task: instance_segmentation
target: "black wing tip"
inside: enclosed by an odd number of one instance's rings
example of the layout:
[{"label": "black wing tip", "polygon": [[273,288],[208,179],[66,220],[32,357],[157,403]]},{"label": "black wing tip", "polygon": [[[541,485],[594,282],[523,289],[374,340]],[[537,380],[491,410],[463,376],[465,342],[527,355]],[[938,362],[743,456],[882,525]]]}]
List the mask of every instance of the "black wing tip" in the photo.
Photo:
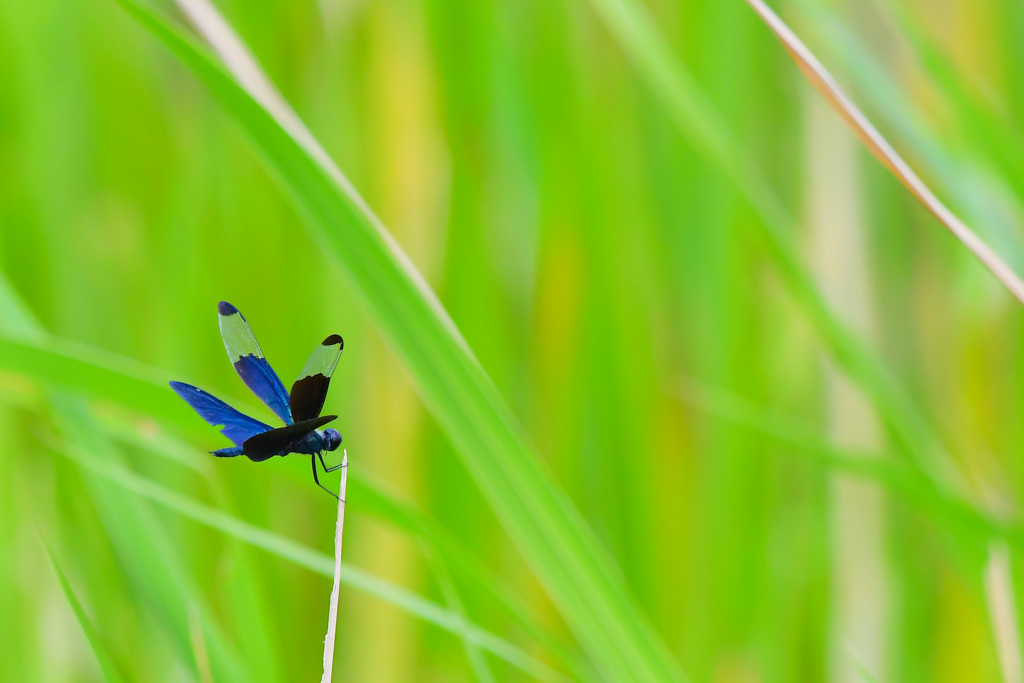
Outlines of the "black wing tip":
[{"label": "black wing tip", "polygon": [[292,426],[297,425],[303,427],[311,427],[315,429],[328,423],[338,419],[338,415],[322,415],[297,422]]},{"label": "black wing tip", "polygon": [[325,339],[322,343],[322,346],[326,346],[339,345],[343,350],[344,346],[344,342],[342,336],[338,334],[332,334]]},{"label": "black wing tip", "polygon": [[218,313],[223,316],[229,316],[239,312],[237,308],[233,305],[228,302],[224,301],[220,301],[218,305]]}]

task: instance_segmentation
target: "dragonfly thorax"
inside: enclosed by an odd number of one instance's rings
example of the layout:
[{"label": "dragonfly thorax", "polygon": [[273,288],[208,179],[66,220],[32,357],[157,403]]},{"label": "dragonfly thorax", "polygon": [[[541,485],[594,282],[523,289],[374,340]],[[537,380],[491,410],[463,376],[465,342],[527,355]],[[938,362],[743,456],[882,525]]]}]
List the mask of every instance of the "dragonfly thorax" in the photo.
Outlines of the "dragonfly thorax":
[{"label": "dragonfly thorax", "polygon": [[297,453],[310,455],[328,451],[333,451],[337,449],[342,440],[340,433],[333,429],[314,430],[290,443],[279,455],[286,455],[293,453]]},{"label": "dragonfly thorax", "polygon": [[335,451],[340,445],[342,441],[342,437],[338,431],[332,428],[329,428],[323,431],[324,449],[328,451]]}]

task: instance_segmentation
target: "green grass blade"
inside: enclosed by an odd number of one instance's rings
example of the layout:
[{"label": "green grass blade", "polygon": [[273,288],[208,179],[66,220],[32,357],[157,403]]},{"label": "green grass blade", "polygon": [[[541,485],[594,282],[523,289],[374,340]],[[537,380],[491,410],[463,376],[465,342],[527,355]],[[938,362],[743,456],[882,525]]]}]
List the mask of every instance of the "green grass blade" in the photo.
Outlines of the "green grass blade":
[{"label": "green grass blade", "polygon": [[453,444],[507,530],[591,658],[608,677],[618,681],[682,680],[683,676],[671,654],[643,617],[616,567],[567,497],[557,488],[536,457],[503,400],[424,281],[366,205],[336,169],[290,133],[203,48],[139,3],[124,0],[120,3],[169,48],[201,80],[248,135],[282,185],[290,192],[319,245],[344,276],[409,370],[424,401]]},{"label": "green grass blade", "polygon": [[[202,599],[164,529],[148,509],[141,508],[120,491],[114,491],[87,477],[85,494],[91,498],[106,525],[112,545],[119,551],[126,570],[135,580],[137,589],[147,597],[161,624],[172,637],[182,656],[186,656],[192,646],[179,607],[184,604],[200,604]],[[30,358],[28,365],[46,379],[61,382],[45,369],[45,362],[38,363],[41,355],[59,363],[67,359],[76,379],[83,383],[76,388],[89,392],[90,382],[111,379],[118,385],[111,393],[125,401],[131,402],[131,386],[147,386],[151,393],[155,388],[152,377],[140,380],[133,362],[117,359],[113,362],[126,372],[111,372],[105,363],[110,360],[103,353],[88,351],[106,359],[103,364],[94,363],[95,358],[83,360],[75,354],[54,354],[41,350],[39,346],[51,343],[49,334],[19,298],[5,277],[0,274],[0,310],[9,315],[0,322],[0,329],[16,338],[32,342],[23,346]],[[102,432],[95,428],[83,401],[79,397],[54,391],[49,397],[59,418],[59,428],[82,444],[89,444],[94,451],[107,453],[108,459],[116,457]],[[218,673],[233,680],[249,679],[247,668],[230,645],[217,623],[210,621],[207,626],[210,655]],[[18,365],[25,360],[15,349],[9,357],[4,351],[0,355],[13,371],[22,372],[26,369]]]},{"label": "green grass blade", "polygon": [[[6,318],[4,332],[15,336],[17,341],[0,337],[0,367],[46,382],[70,388],[156,415],[164,414],[164,395],[170,392],[163,380],[167,372],[86,346],[49,338],[11,289],[0,284],[0,310],[25,311],[21,318]],[[255,546],[276,554],[329,577],[333,575],[333,561],[327,556],[303,548],[186,499],[89,455],[86,464],[103,473],[117,472],[128,478],[114,480],[127,487],[126,482],[153,487],[135,491]],[[346,566],[342,577],[352,585],[394,604],[491,652],[543,680],[566,680],[547,666],[531,658],[511,644],[475,626],[459,627],[459,618],[419,598]],[[437,538],[443,534],[430,520],[398,503],[373,485],[361,482],[352,488],[359,495],[368,495],[376,512],[398,526],[426,538]],[[95,420],[106,435],[135,447],[152,447],[170,460],[206,474],[210,472],[167,438],[146,437],[111,416]],[[516,598],[498,591],[497,598],[533,635],[550,647],[571,669],[581,670],[563,646],[546,633]],[[484,588],[493,588],[492,581],[466,553],[451,549],[451,542],[439,544],[444,557],[454,557]],[[172,415],[185,424],[195,423],[195,418],[188,409]]]},{"label": "green grass blade", "polygon": [[792,237],[799,233],[797,223],[764,176],[728,128],[710,100],[676,55],[645,8],[634,0],[589,0],[591,4],[688,141],[724,174],[746,200],[759,219],[756,223],[785,284],[840,368],[865,391],[896,438],[902,451],[938,482],[948,484],[951,468],[942,443],[919,410],[900,387],[882,362],[832,313],[807,270],[802,265]]},{"label": "green grass blade", "polygon": [[[461,621],[464,628],[470,622],[449,571],[445,564],[438,555],[435,548],[423,541],[421,548],[433,571],[434,575],[449,608]],[[472,641],[464,637],[462,639],[465,651],[476,680],[481,683],[494,683],[494,677],[482,652]]]},{"label": "green grass blade", "polygon": [[578,651],[550,633],[519,596],[488,568],[448,530],[411,506],[398,500],[367,476],[353,473],[349,483],[350,496],[359,502],[360,511],[376,515],[419,538],[435,552],[448,568],[458,573],[463,580],[469,580],[521,626],[549,652],[554,655],[580,680],[593,680],[596,676]]},{"label": "green grass blade", "polygon": [[[330,556],[299,544],[200,503],[116,465],[94,457],[75,444],[54,444],[54,450],[121,488],[157,503],[193,520],[328,578],[334,576],[334,561]],[[550,681],[564,681],[568,679],[507,641],[476,626],[465,622],[461,616],[349,565],[343,563],[341,580],[348,585],[394,605],[421,619],[463,638],[541,680]]]},{"label": "green grass blade", "polygon": [[107,680],[116,683],[123,681],[109,649],[92,623],[65,574],[52,549],[44,539],[43,544],[61,587],[74,613],[76,618],[94,653]]},{"label": "green grass blade", "polygon": [[781,452],[793,455],[800,455],[825,468],[874,482],[899,499],[913,504],[952,531],[966,532],[973,541],[985,543],[994,538],[1010,538],[1020,537],[1021,529],[1019,523],[1005,523],[980,510],[965,499],[949,494],[941,494],[926,480],[921,472],[882,454],[853,453],[830,444],[798,421],[776,413],[724,391],[687,381],[682,390],[682,400],[695,408],[729,422],[755,431],[781,444],[792,447]]},{"label": "green grass blade", "polygon": [[101,396],[109,400],[185,424],[192,420],[191,410],[169,389],[166,376],[150,367],[127,359],[74,343],[44,337],[37,340],[0,338],[0,367],[83,393]]},{"label": "green grass blade", "polygon": [[[185,425],[194,426],[199,423],[191,410],[162,413],[166,397],[172,391],[158,379],[169,375],[165,371],[88,347],[51,339],[13,340],[0,337],[0,369],[14,371],[37,380],[75,389],[157,417],[173,418]],[[351,475],[350,488],[362,511],[379,516],[407,532],[429,541],[446,561],[486,592],[533,636],[580,678],[589,678],[591,674],[569,647],[544,629],[515,593],[508,589],[450,534],[429,518],[397,500],[363,474],[358,472]],[[131,447],[143,449],[209,477],[211,473],[207,458],[199,458],[195,451],[160,433],[146,435],[116,416],[96,416],[94,423],[109,437]]]},{"label": "green grass blade", "polygon": [[14,290],[4,273],[0,272],[0,328],[6,335],[38,340],[46,335],[38,326],[33,315],[20,298],[14,294]]},{"label": "green grass blade", "polygon": [[95,417],[97,426],[111,439],[125,446],[157,454],[169,461],[193,471],[205,477],[210,477],[214,470],[208,454],[191,447],[162,431],[152,429],[144,430],[136,423],[122,416],[109,414],[97,414]]},{"label": "green grass blade", "polygon": [[[193,646],[185,606],[197,605],[203,613],[213,615],[170,532],[148,504],[90,471],[86,471],[84,493],[92,499],[115,551],[143,604],[153,611],[158,624],[171,636],[181,659],[191,659]],[[121,455],[100,430],[93,428],[90,413],[82,400],[55,392],[51,398],[58,421],[58,432],[67,441],[73,440],[77,449],[94,454],[93,458],[114,468]],[[249,663],[241,658],[217,620],[210,618],[203,625],[211,667],[217,677],[232,680],[254,680],[249,671]]]},{"label": "green grass blade", "polygon": [[[478,588],[581,680],[591,680],[594,675],[578,653],[542,626],[538,618],[515,592],[449,531],[411,505],[399,499],[371,476],[359,470],[349,473],[349,499],[358,502],[358,513],[376,516],[431,547],[445,566]],[[207,456],[201,458],[197,451],[160,432],[143,434],[126,420],[109,415],[96,416],[97,424],[112,438],[124,444],[165,458],[199,473],[208,478],[214,475]],[[300,477],[295,471],[285,470],[286,476]]]}]

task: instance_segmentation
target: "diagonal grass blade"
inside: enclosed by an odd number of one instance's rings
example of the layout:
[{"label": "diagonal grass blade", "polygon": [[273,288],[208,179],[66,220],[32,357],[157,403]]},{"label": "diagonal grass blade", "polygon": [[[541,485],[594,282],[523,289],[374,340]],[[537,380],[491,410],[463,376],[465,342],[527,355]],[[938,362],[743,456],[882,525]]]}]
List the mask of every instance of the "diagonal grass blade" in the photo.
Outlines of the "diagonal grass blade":
[{"label": "diagonal grass blade", "polygon": [[1002,258],[943,203],[917,175],[845,93],[827,70],[780,17],[761,0],[746,0],[748,4],[778,38],[812,86],[827,100],[871,153],[908,189],[915,198],[959,239],[975,256],[1020,302],[1024,305],[1024,283]]}]

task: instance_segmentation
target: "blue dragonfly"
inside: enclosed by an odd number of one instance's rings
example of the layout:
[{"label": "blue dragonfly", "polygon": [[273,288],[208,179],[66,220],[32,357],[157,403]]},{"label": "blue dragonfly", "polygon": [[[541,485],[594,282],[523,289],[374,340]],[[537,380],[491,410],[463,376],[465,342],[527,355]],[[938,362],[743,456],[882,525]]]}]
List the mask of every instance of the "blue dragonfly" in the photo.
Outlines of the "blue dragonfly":
[{"label": "blue dragonfly", "polygon": [[326,466],[323,457],[324,451],[335,451],[343,441],[340,433],[333,428],[320,429],[326,424],[336,419],[336,415],[320,415],[328,392],[330,379],[342,353],[344,344],[341,335],[331,334],[313,351],[289,393],[266,359],[246,320],[239,310],[230,303],[222,301],[218,306],[220,331],[230,360],[244,382],[254,394],[284,422],[286,426],[275,428],[242,413],[204,390],[182,382],[172,381],[169,386],[206,421],[219,429],[235,445],[210,452],[216,457],[233,457],[244,455],[254,462],[261,462],[275,456],[294,454],[310,455],[314,482],[337,499],[336,494],[319,482],[317,463],[318,457],[325,472],[333,472],[344,465]]}]

